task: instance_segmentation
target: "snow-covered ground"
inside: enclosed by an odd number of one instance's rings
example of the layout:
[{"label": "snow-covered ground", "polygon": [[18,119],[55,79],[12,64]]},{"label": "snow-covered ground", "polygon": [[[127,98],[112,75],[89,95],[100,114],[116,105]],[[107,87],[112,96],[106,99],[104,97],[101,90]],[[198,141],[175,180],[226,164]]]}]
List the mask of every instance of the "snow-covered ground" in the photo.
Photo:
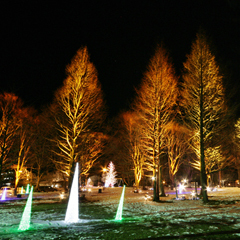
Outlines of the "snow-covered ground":
[{"label": "snow-covered ground", "polygon": [[86,201],[80,202],[79,219],[79,223],[69,224],[64,223],[67,204],[60,199],[60,193],[34,193],[33,197],[31,221],[31,226],[29,230],[24,232],[18,231],[18,227],[21,219],[22,213],[26,203],[26,198],[17,199],[6,201],[0,201],[0,239],[125,239],[145,239],[149,238],[166,239],[240,239],[240,188],[221,188],[214,192],[208,192],[210,200],[208,204],[203,204],[201,200],[190,200],[192,197],[190,193],[194,189],[187,189],[185,193],[186,200],[175,200],[174,192],[166,189],[167,197],[161,197],[159,202],[154,202],[145,198],[146,195],[151,196],[152,191],[143,191],[140,193],[134,193],[132,188],[126,188],[122,221],[114,221],[118,205],[122,190],[122,188],[105,188],[102,193],[98,193],[98,188],[91,188],[91,192],[86,192]]}]

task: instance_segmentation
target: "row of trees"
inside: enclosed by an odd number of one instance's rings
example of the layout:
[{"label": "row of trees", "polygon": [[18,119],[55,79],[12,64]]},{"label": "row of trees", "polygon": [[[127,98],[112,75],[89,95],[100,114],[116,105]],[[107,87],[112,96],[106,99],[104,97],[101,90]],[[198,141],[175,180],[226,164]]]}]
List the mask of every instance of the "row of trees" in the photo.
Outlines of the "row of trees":
[{"label": "row of trees", "polygon": [[204,34],[200,32],[192,45],[191,52],[187,57],[181,78],[177,77],[168,54],[161,44],[157,47],[154,55],[151,59],[140,85],[136,90],[136,95],[130,111],[122,113],[119,119],[122,127],[117,136],[116,132],[111,134],[121,139],[120,144],[105,132],[103,126],[106,112],[101,88],[94,65],[90,61],[89,55],[86,47],[80,48],[66,69],[66,77],[61,88],[56,91],[53,102],[39,114],[31,108],[26,108],[18,97],[13,94],[7,93],[0,95],[1,116],[0,147],[0,174],[8,168],[13,168],[16,173],[15,189],[27,168],[31,168],[37,177],[37,186],[44,175],[48,172],[58,169],[71,185],[75,163],[79,161],[81,176],[87,175],[96,162],[105,153],[106,158],[106,146],[114,145],[112,152],[108,152],[108,156],[120,156],[117,163],[119,171],[118,176],[124,177],[128,172],[133,171],[137,188],[143,176],[151,176],[154,180],[154,200],[158,201],[160,195],[165,195],[163,184],[163,168],[168,168],[170,179],[174,184],[176,174],[185,160],[190,158],[192,166],[200,171],[203,201],[207,203],[208,199],[206,188],[207,184],[207,176],[211,173],[222,169],[238,157],[233,157],[233,145],[238,149],[239,144],[230,145],[229,141],[237,143],[240,138],[240,125],[238,121],[235,126],[238,131],[229,131],[233,125],[231,121],[232,112],[227,107],[223,84],[223,78]]},{"label": "row of trees", "polygon": [[101,88],[97,76],[97,72],[94,66],[90,61],[88,52],[86,47],[79,49],[69,65],[67,66],[66,71],[67,76],[61,88],[56,91],[54,100],[52,104],[44,109],[41,114],[38,114],[30,108],[25,108],[21,100],[13,94],[7,93],[0,95],[1,117],[1,121],[0,144],[1,148],[0,157],[0,174],[10,168],[15,169],[15,189],[17,188],[19,180],[24,177],[24,173],[27,169],[31,169],[37,176],[37,188],[42,177],[55,169],[61,172],[70,185],[71,183],[76,162],[80,162],[81,175],[87,175],[94,163],[102,153],[103,147],[107,139],[106,135],[100,131],[100,127],[104,119],[105,115],[104,105]]},{"label": "row of trees", "polygon": [[202,189],[202,194],[204,203],[208,201],[207,191],[206,191],[208,175],[215,171],[219,171],[228,165],[233,162],[234,157],[230,153],[231,149],[230,144],[234,139],[230,130],[234,123],[233,115],[233,111],[227,108],[225,94],[223,84],[223,76],[220,74],[218,66],[208,44],[205,34],[200,31],[192,45],[191,52],[187,57],[181,78],[176,77],[173,67],[168,54],[162,46],[158,46],[153,57],[151,59],[140,86],[136,91],[136,96],[132,104],[131,111],[122,114],[122,121],[125,131],[126,146],[129,152],[129,160],[133,164],[135,179],[135,184],[138,186],[143,175],[152,174],[154,181],[154,200],[158,201],[160,196],[165,195],[162,182],[163,178],[163,168],[168,167],[170,179],[174,183],[176,174],[181,164],[191,157],[191,163],[193,167],[200,171],[200,178]]}]

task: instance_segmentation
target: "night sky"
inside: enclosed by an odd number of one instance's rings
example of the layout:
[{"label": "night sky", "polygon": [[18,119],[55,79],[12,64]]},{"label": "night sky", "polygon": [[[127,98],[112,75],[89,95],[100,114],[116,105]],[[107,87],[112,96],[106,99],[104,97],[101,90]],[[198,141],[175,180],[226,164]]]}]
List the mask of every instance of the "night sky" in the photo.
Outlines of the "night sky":
[{"label": "night sky", "polygon": [[[126,109],[134,96],[134,88],[139,84],[157,44],[163,42],[168,50],[173,61],[177,74],[181,73],[183,63],[186,59],[186,54],[190,54],[191,44],[201,26],[212,40],[216,58],[223,70],[228,90],[237,89],[240,76],[240,1],[236,0],[200,1],[177,0],[139,1],[111,1],[95,0],[81,1],[27,1],[19,0],[17,1],[1,1],[0,11],[1,33],[0,92],[8,91],[14,93],[24,100],[26,105],[39,109],[43,106],[51,103],[55,90],[61,86],[65,77],[65,68],[80,47],[87,46],[89,51],[91,60],[97,68],[98,74],[109,110],[110,116],[114,116],[120,111]],[[239,94],[235,90],[235,95],[231,97],[233,102],[240,102]]]}]

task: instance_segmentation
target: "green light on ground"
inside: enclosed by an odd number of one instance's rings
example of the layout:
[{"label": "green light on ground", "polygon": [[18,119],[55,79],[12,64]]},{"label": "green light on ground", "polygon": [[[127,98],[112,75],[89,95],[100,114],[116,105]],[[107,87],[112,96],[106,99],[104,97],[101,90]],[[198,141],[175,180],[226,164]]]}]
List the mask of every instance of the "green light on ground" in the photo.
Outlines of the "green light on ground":
[{"label": "green light on ground", "polygon": [[117,211],[117,213],[115,219],[116,220],[122,220],[122,216],[123,206],[124,199],[125,185],[124,185],[121,196],[119,204]]},{"label": "green light on ground", "polygon": [[27,201],[22,217],[21,222],[20,222],[18,230],[23,231],[28,230],[30,227],[31,210],[32,202],[33,186],[32,187],[30,193],[28,197]]}]

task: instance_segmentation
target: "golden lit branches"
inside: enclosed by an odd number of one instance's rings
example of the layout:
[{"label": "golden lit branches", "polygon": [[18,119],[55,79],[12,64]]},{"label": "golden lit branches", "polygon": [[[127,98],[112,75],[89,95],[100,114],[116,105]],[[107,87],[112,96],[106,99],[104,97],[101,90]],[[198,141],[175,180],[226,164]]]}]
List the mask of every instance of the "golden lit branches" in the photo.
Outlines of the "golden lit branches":
[{"label": "golden lit branches", "polygon": [[205,36],[200,32],[197,36],[196,40],[192,45],[191,53],[187,56],[187,60],[184,64],[183,86],[183,90],[182,94],[183,98],[183,105],[185,110],[186,120],[186,125],[191,132],[191,145],[198,157],[200,163],[201,175],[201,182],[203,191],[203,201],[206,202],[208,201],[206,189],[206,173],[204,152],[210,147],[214,136],[220,132],[224,126],[224,121],[221,121],[225,111],[224,98],[224,91],[222,81],[222,77],[219,73],[219,68],[216,63],[215,59],[210,50]]},{"label": "golden lit branches", "polygon": [[163,195],[164,193],[162,185],[162,167],[161,156],[166,152],[165,135],[165,127],[171,120],[174,115],[174,108],[176,104],[178,93],[177,84],[177,80],[174,74],[174,70],[167,53],[161,46],[158,46],[153,57],[151,59],[148,68],[143,77],[140,87],[137,91],[137,96],[135,101],[134,108],[137,112],[140,118],[142,135],[142,146],[145,153],[146,163],[148,166],[152,166],[152,168],[154,179],[154,200],[159,200],[159,182],[161,189]]},{"label": "golden lit branches", "polygon": [[64,82],[62,87],[55,93],[56,101],[58,107],[58,114],[55,118],[58,126],[59,136],[57,140],[57,144],[60,151],[59,153],[62,159],[57,161],[59,165],[60,163],[62,171],[70,177],[70,183],[72,176],[74,167],[76,162],[80,161],[80,165],[82,165],[81,160],[82,158],[81,145],[88,135],[90,136],[91,129],[97,126],[103,115],[103,102],[101,88],[97,76],[97,72],[94,66],[90,61],[90,60],[86,46],[79,49],[73,58],[70,65],[68,65],[66,69],[67,77]]}]

